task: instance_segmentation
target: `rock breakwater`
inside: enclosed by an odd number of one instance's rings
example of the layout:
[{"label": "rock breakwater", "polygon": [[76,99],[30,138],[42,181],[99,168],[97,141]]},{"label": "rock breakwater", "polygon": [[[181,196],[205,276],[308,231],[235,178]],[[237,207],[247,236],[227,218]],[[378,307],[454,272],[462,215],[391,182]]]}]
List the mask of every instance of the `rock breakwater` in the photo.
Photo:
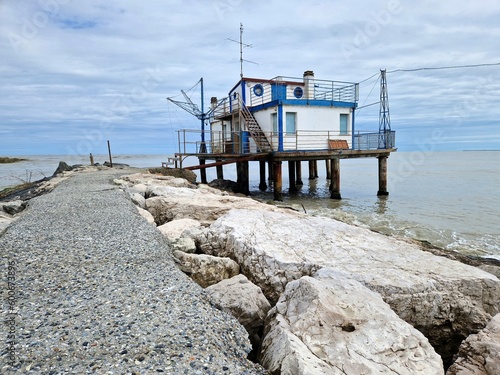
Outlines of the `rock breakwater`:
[{"label": "rock breakwater", "polygon": [[[275,374],[369,374],[380,373],[379,365],[394,374],[441,374],[453,361],[463,340],[484,328],[500,310],[500,281],[492,273],[424,251],[421,246],[329,219],[314,217],[264,204],[205,186],[182,182],[178,179],[151,175],[135,174],[115,181],[131,195],[142,194],[144,206],[152,215],[157,226],[169,225],[176,228],[176,237],[192,239],[197,247],[192,256],[229,258],[239,265],[241,273],[259,288],[273,307],[266,317],[259,355],[260,361]],[[240,306],[243,310],[245,296],[241,296]]]}]

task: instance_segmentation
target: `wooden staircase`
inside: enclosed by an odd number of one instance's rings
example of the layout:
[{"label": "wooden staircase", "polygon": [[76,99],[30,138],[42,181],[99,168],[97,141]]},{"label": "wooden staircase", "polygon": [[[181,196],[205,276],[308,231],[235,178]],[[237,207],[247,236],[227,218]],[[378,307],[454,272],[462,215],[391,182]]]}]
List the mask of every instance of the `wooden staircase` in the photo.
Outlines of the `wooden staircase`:
[{"label": "wooden staircase", "polygon": [[245,121],[246,126],[251,136],[254,140],[256,144],[258,152],[273,152],[272,146],[268,139],[255,118],[246,105],[240,100],[240,115]]}]

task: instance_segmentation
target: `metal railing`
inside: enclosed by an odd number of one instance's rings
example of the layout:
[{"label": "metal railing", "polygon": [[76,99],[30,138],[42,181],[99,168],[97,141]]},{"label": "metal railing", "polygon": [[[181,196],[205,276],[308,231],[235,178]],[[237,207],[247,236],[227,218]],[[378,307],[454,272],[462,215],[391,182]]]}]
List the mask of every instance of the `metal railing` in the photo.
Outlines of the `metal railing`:
[{"label": "metal railing", "polygon": [[351,149],[358,150],[365,150],[386,149],[395,148],[395,131],[385,131],[387,132],[363,133],[359,133],[354,135],[354,143]]},{"label": "metal railing", "polygon": [[[243,154],[260,152],[259,147],[248,131],[231,132],[217,131],[205,131],[205,143],[201,142],[201,130],[178,130],[178,152],[181,154],[198,154],[203,152],[205,147],[207,154]],[[379,149],[379,133],[359,133],[354,135],[354,147],[351,146],[352,133],[340,133],[339,131],[319,130],[317,131],[298,131],[291,133],[284,133],[282,139],[282,151],[289,151],[324,150],[329,148],[329,141],[334,140],[345,140],[351,149],[358,150]],[[272,151],[278,151],[279,147],[279,134],[272,132],[264,132]],[[395,131],[388,133],[388,148],[394,147]]]},{"label": "metal railing", "polygon": [[[251,107],[268,103],[279,100],[289,100],[294,101],[299,100],[322,101],[337,102],[357,103],[359,96],[359,84],[339,81],[331,81],[312,79],[308,80],[307,83],[296,78],[282,77],[277,77],[272,80],[260,83],[255,83],[250,90],[250,96],[247,100],[246,106]],[[219,102],[213,113],[215,118],[221,118],[240,111],[240,94],[234,93]],[[258,96],[254,90],[255,85],[261,85],[262,91]],[[295,89],[299,87],[302,91],[302,95],[297,95]]]}]

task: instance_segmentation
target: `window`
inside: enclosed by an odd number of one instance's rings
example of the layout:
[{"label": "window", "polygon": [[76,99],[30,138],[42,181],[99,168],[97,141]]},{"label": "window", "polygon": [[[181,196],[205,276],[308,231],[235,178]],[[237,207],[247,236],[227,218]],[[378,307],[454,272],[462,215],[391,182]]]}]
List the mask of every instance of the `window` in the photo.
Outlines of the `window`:
[{"label": "window", "polygon": [[294,90],[294,94],[295,98],[299,99],[302,98],[303,94],[303,89],[300,87],[296,87]]},{"label": "window", "polygon": [[294,112],[287,112],[286,115],[286,130],[285,128],[286,134],[295,134],[296,128],[296,113]]},{"label": "window", "polygon": [[261,84],[257,84],[253,87],[253,91],[255,95],[259,97],[263,95],[264,89],[262,85]]},{"label": "window", "polygon": [[340,134],[343,135],[348,134],[348,114],[340,114]]},{"label": "window", "polygon": [[277,113],[273,113],[271,114],[272,128],[273,134],[278,134],[278,126],[277,117]]}]

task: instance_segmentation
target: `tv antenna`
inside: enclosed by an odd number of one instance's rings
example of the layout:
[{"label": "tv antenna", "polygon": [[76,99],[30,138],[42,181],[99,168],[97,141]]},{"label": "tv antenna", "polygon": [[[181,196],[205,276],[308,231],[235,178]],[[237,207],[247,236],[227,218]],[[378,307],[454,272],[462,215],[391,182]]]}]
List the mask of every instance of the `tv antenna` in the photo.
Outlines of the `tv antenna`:
[{"label": "tv antenna", "polygon": [[258,63],[248,60],[243,59],[243,47],[250,48],[254,47],[252,46],[254,45],[250,44],[243,43],[243,25],[244,24],[240,23],[240,34],[239,41],[230,38],[226,38],[230,41],[238,43],[240,46],[240,78],[243,78],[243,62],[246,62],[258,65]]}]

